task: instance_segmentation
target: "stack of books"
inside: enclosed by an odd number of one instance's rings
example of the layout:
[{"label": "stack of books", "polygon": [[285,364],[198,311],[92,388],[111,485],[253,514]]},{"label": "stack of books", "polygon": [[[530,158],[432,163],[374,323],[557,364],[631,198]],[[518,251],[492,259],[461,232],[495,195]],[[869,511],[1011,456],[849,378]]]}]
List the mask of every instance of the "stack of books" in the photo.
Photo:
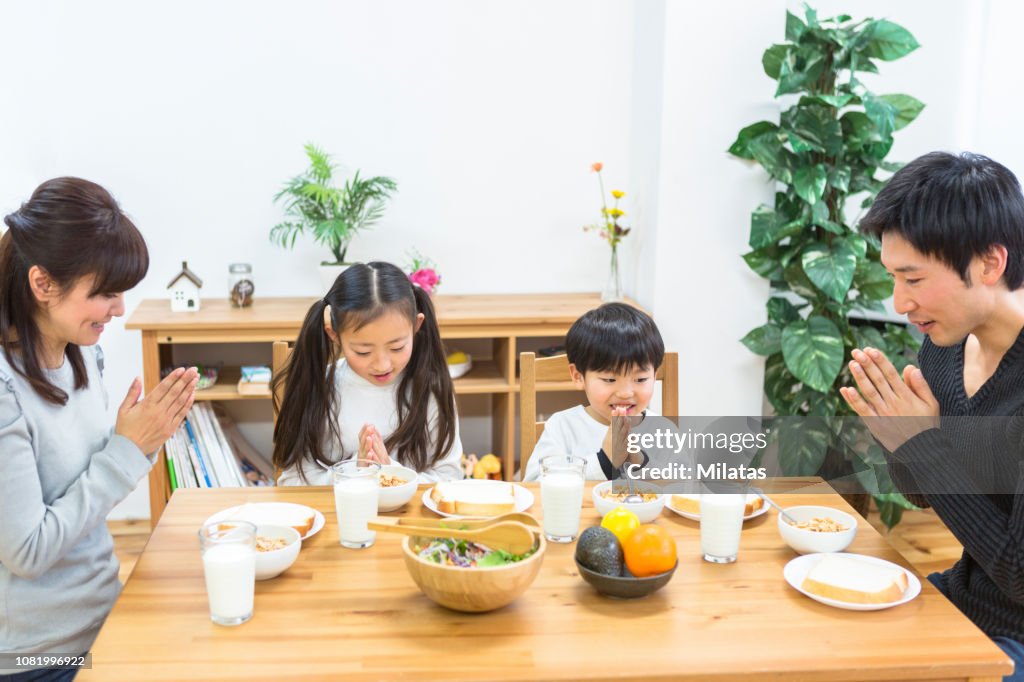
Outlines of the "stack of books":
[{"label": "stack of books", "polygon": [[190,487],[208,488],[221,487],[274,486],[274,467],[244,438],[230,418],[225,415],[216,415],[209,402],[196,402],[173,437],[164,444],[171,489]]},{"label": "stack of books", "polygon": [[270,391],[271,371],[269,367],[263,366],[241,366],[241,377],[238,383],[238,390],[239,394],[248,395],[261,395],[270,396]]}]

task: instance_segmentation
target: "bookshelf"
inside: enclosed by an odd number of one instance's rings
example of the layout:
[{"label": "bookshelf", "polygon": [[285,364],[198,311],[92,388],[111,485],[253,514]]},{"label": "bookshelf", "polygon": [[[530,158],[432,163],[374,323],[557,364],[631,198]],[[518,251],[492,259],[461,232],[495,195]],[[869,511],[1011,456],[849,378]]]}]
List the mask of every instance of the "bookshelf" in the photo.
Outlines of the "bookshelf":
[{"label": "bookshelf", "polygon": [[[519,388],[517,368],[518,353],[531,338],[562,337],[581,314],[602,304],[597,293],[543,293],[539,294],[439,295],[434,297],[441,335],[446,343],[470,339],[487,345],[491,353],[474,359],[472,371],[454,382],[457,395],[490,395],[492,427],[492,451],[501,457],[506,479],[514,473],[516,397]],[[200,312],[171,313],[167,299],[144,299],[127,320],[126,328],[141,332],[144,386],[148,392],[159,383],[161,367],[172,363],[173,347],[182,344],[266,344],[267,365],[273,342],[295,340],[305,313],[315,299],[298,297],[260,297],[248,308],[233,308],[227,299],[204,299]],[[151,523],[157,524],[170,494],[165,456],[162,450],[149,476]],[[217,385],[197,394],[197,400],[229,401],[238,400],[269,400],[268,396],[239,395],[236,387],[239,367],[223,367]],[[572,383],[547,385],[546,391],[573,390]]]}]

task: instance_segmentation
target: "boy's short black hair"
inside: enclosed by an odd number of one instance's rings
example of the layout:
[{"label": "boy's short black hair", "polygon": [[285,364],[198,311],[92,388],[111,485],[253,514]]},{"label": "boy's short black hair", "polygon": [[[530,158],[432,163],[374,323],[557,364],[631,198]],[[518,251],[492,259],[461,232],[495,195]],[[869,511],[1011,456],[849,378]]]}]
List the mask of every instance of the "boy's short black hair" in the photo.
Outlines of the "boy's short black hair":
[{"label": "boy's short black hair", "polygon": [[655,370],[661,365],[664,355],[664,343],[657,326],[649,315],[631,306],[621,303],[608,303],[584,314],[572,325],[566,337],[566,350],[569,362],[583,375],[588,371],[624,372],[633,367],[650,367]]},{"label": "boy's short black hair", "polygon": [[969,286],[969,264],[974,257],[984,255],[993,245],[1003,245],[1009,253],[1003,280],[1011,291],[1020,288],[1024,280],[1024,198],[1019,181],[1009,169],[987,157],[967,152],[957,155],[944,152],[932,152],[916,159],[894,174],[875,199],[869,211],[860,224],[861,231],[879,238],[886,233],[897,233],[920,252],[937,259],[958,272],[962,280]]}]

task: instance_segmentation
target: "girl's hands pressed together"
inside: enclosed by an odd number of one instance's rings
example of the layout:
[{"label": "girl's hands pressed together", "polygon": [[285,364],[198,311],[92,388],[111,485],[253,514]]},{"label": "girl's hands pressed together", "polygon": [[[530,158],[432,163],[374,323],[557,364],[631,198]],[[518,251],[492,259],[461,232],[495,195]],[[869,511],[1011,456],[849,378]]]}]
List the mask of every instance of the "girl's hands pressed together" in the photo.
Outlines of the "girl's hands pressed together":
[{"label": "girl's hands pressed together", "polygon": [[365,424],[360,431],[359,438],[359,453],[358,457],[361,459],[367,459],[382,465],[388,465],[392,463],[381,436],[376,427],[371,424]]},{"label": "girl's hands pressed together", "polygon": [[178,368],[173,371],[150,393],[140,400],[142,389],[141,381],[136,377],[119,409],[114,432],[131,440],[144,453],[148,454],[155,451],[174,434],[194,402],[195,391],[199,378],[197,368]]}]

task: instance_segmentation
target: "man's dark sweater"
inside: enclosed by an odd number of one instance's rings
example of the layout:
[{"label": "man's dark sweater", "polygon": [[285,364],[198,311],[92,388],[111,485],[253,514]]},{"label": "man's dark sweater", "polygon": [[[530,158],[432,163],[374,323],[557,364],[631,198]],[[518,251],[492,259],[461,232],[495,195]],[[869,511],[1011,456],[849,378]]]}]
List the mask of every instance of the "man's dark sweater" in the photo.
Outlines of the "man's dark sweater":
[{"label": "man's dark sweater", "polygon": [[[964,388],[964,344],[940,348],[926,339],[919,354],[920,369],[940,405],[941,426],[915,436],[890,455],[890,472],[898,488],[913,493],[906,496],[918,505],[931,507],[965,548],[961,559],[950,569],[941,574],[940,588],[962,612],[991,637],[1004,636],[1024,643],[1024,456],[1024,329],[1006,353],[995,373],[969,399]],[[956,492],[961,494],[938,494],[934,491]],[[1015,494],[993,494],[996,490]]]}]

